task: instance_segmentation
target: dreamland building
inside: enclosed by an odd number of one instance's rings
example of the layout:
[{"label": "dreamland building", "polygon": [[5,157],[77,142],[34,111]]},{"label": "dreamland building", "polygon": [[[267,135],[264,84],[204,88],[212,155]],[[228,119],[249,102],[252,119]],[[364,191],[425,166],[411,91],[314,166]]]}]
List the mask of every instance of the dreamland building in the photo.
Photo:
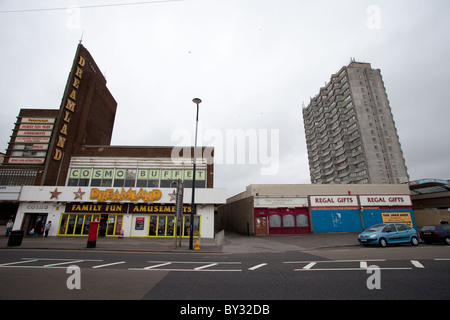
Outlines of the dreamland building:
[{"label": "dreamland building", "polygon": [[[27,234],[33,229],[37,221],[53,221],[49,236],[79,236],[88,235],[91,221],[99,221],[99,236],[119,236],[122,231],[124,236],[155,237],[174,237],[177,223],[175,215],[176,183],[183,180],[184,188],[183,207],[178,230],[183,237],[190,237],[191,191],[193,180],[193,147],[142,147],[110,145],[117,104],[106,85],[106,81],[91,54],[79,43],[59,110],[37,109],[21,109],[10,141],[0,173],[2,220],[15,216],[14,230],[22,230]],[[194,237],[214,238],[214,212],[217,206],[225,202],[226,196],[225,189],[213,189],[214,171],[213,163],[214,149],[202,147],[198,150],[196,177],[196,201],[194,221]]]}]

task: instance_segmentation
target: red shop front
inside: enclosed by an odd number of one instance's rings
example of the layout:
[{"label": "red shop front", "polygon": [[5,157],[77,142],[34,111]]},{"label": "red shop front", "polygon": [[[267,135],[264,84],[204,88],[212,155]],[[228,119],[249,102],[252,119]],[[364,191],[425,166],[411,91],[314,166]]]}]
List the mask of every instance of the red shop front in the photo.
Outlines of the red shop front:
[{"label": "red shop front", "polygon": [[306,207],[285,208],[281,207],[281,208],[254,208],[255,226],[255,235],[280,234],[308,234],[311,232],[308,208]]}]

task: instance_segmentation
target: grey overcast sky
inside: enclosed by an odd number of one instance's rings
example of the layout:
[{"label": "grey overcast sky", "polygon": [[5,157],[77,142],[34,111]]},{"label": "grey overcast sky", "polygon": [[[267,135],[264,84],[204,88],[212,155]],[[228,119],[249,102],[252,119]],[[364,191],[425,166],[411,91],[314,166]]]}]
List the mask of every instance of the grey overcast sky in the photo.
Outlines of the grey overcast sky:
[{"label": "grey overcast sky", "polygon": [[[65,85],[77,45],[84,31],[83,44],[89,50],[107,78],[108,86],[118,103],[112,145],[159,146],[193,144],[195,109],[192,98],[201,97],[199,143],[216,146],[215,187],[227,188],[229,197],[244,190],[247,185],[255,183],[310,183],[302,112],[302,108],[341,67],[348,64],[351,57],[381,69],[411,180],[426,178],[449,179],[450,148],[449,135],[450,106],[447,98],[450,85],[450,2],[446,0],[397,0],[393,1],[335,0],[190,0],[150,2],[135,0],[12,1],[0,0],[0,57],[1,65],[0,88],[0,149],[6,149],[19,108],[59,108]],[[241,152],[236,138],[245,135],[248,152]],[[126,3],[135,5],[106,6]]]}]

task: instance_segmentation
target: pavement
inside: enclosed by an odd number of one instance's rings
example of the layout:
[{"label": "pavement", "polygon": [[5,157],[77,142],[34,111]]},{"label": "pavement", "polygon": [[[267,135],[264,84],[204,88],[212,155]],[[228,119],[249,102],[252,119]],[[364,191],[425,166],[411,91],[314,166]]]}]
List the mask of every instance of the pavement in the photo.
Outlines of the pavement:
[{"label": "pavement", "polygon": [[[326,233],[294,235],[247,236],[225,231],[224,241],[218,245],[214,239],[199,239],[199,250],[189,250],[189,239],[183,237],[181,247],[174,248],[174,238],[149,238],[145,237],[122,238],[100,237],[97,239],[95,248],[87,248],[87,237],[66,237],[52,236],[46,237],[40,236],[36,238],[29,236],[24,237],[20,246],[8,246],[8,237],[2,235],[6,234],[0,228],[0,249],[21,249],[76,250],[122,251],[153,252],[167,252],[174,253],[178,252],[191,253],[251,253],[272,252],[305,251],[326,248],[357,246],[359,245],[357,238],[358,233]],[[194,239],[194,247],[196,240]]]}]

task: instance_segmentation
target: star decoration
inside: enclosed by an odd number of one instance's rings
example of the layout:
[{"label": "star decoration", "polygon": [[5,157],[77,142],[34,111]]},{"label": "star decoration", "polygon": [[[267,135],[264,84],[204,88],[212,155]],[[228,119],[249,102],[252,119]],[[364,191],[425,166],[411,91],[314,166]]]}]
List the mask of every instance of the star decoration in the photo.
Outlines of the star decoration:
[{"label": "star decoration", "polygon": [[77,192],[73,192],[75,196],[74,199],[74,200],[79,199],[83,200],[82,197],[85,193],[86,192],[82,192],[80,187]]},{"label": "star decoration", "polygon": [[57,200],[59,195],[60,194],[63,192],[58,192],[57,188],[54,189],[56,190],[52,191],[54,192],[50,191],[51,195],[50,199],[56,198]]},{"label": "star decoration", "polygon": [[173,192],[168,194],[170,197],[170,201],[172,201],[176,199],[176,192],[174,189]]}]

